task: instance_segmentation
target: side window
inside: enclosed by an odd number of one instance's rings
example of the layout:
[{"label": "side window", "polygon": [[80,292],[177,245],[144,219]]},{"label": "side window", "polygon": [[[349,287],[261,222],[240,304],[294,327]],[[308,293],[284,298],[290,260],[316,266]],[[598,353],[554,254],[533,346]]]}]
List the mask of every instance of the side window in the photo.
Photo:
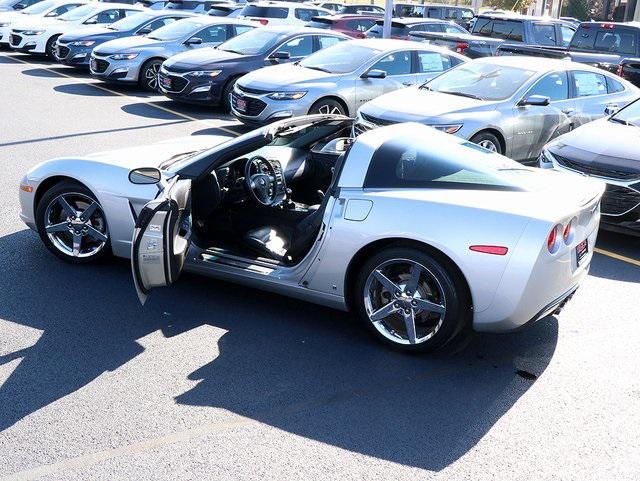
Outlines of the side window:
[{"label": "side window", "polygon": [[65,13],[81,5],[79,4],[67,4],[56,8],[45,15],[45,17],[56,17]]},{"label": "side window", "polygon": [[619,30],[610,32],[604,31],[598,31],[595,42],[595,49],[599,51],[608,52],[612,52],[628,54],[635,54],[636,48],[635,33],[630,31]]},{"label": "side window", "polygon": [[236,35],[239,35],[244,33],[253,29],[253,27],[245,25],[235,25],[235,31]]},{"label": "side window", "polygon": [[441,72],[452,67],[450,57],[441,54],[436,52],[418,52],[418,73],[426,73]]},{"label": "side window", "polygon": [[90,24],[109,24],[114,22],[125,17],[120,15],[120,10],[107,10],[103,11],[92,17],[83,23]]},{"label": "side window", "polygon": [[176,17],[168,17],[164,18],[157,19],[142,28],[146,29],[144,30],[153,31],[176,21]]},{"label": "side window", "polygon": [[140,13],[140,11],[136,10],[119,10],[119,19],[120,19],[133,15]]},{"label": "side window", "polygon": [[195,34],[192,38],[198,37],[202,39],[203,43],[217,43],[224,42],[227,38],[227,25],[211,25]]},{"label": "side window", "polygon": [[295,17],[303,21],[308,22],[306,21],[311,21],[311,18],[316,15],[316,11],[314,10],[308,9],[304,9],[296,8],[294,14],[295,12]]},{"label": "side window", "polygon": [[275,50],[280,51],[289,52],[291,57],[303,57],[309,55],[313,52],[313,41],[312,36],[307,35],[295,38],[287,42],[280,47]]},{"label": "side window", "polygon": [[427,17],[432,18],[440,18],[440,12],[438,8],[428,8],[427,13]]},{"label": "side window", "polygon": [[549,97],[551,101],[567,100],[569,96],[568,81],[566,72],[555,72],[557,73],[552,73],[545,76],[541,79],[528,91],[527,96],[538,95]]},{"label": "side window", "polygon": [[444,28],[445,33],[449,33],[456,34],[467,33],[462,28],[457,25],[453,24],[451,25],[445,25]]},{"label": "side window", "polygon": [[623,84],[612,78],[607,76],[606,79],[607,85],[607,89],[608,93],[616,93],[621,92],[625,90],[625,88]]},{"label": "side window", "polygon": [[534,38],[534,42],[539,45],[548,46],[556,46],[556,32],[554,24],[533,24],[532,29]]},{"label": "side window", "polygon": [[366,20],[351,20],[347,21],[346,25],[347,29],[356,31],[361,32],[365,32],[375,25],[375,20]]},{"label": "side window", "polygon": [[561,46],[569,46],[575,32],[574,30],[566,26],[562,25],[560,26],[561,34]]},{"label": "side window", "polygon": [[401,52],[396,52],[389,55],[378,61],[372,68],[373,69],[385,71],[389,76],[396,75],[405,75],[411,73],[411,53],[406,51]]},{"label": "side window", "polygon": [[578,71],[573,73],[574,86],[577,97],[593,96],[607,93],[607,85],[605,76],[603,75],[591,72],[580,72]]},{"label": "side window", "polygon": [[490,19],[479,18],[476,22],[474,26],[473,33],[484,36],[490,37],[492,34],[494,21]]},{"label": "side window", "polygon": [[446,10],[445,17],[443,18],[447,19],[454,20],[458,19],[458,11],[455,9],[449,8],[447,9]]},{"label": "side window", "polygon": [[499,38],[512,41],[523,41],[523,23],[519,21],[496,21],[494,24],[492,36],[494,38]]},{"label": "side window", "polygon": [[329,47],[338,43],[343,40],[342,38],[333,36],[320,36],[318,37],[319,49],[323,49]]}]

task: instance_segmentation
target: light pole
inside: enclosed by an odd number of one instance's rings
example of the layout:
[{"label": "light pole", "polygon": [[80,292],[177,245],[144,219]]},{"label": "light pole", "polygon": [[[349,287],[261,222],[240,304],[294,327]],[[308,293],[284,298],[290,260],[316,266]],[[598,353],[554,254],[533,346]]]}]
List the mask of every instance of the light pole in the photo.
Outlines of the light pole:
[{"label": "light pole", "polygon": [[393,12],[393,0],[385,0],[385,9],[383,29],[383,38],[391,38],[391,24]]}]

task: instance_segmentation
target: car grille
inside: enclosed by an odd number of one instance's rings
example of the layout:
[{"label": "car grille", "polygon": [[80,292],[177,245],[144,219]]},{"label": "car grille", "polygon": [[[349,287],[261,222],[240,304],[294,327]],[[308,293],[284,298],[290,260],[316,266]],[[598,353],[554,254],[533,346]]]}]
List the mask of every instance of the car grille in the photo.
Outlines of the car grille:
[{"label": "car grille", "polygon": [[620,216],[626,213],[640,205],[640,192],[634,190],[626,187],[609,184],[608,183],[601,201],[601,212],[606,215]]},{"label": "car grille", "polygon": [[236,89],[242,93],[254,94],[259,95],[270,93],[272,92],[270,91],[252,88],[247,87],[236,84]]},{"label": "car grille", "polygon": [[592,165],[574,161],[563,156],[553,154],[559,164],[567,168],[590,175],[607,178],[622,180],[633,180],[640,179],[640,173],[624,171],[597,165]]},{"label": "car grille", "polygon": [[[232,107],[239,112],[244,115],[253,117],[258,115],[266,108],[267,104],[264,102],[262,100],[250,97],[241,97],[234,91],[231,96]],[[238,102],[240,99],[246,101],[246,109],[238,109]]]},{"label": "car grille", "polygon": [[[158,75],[160,85],[168,92],[175,93],[179,93],[183,91],[186,87],[188,85],[189,81],[182,77],[173,75],[161,69]],[[169,79],[171,87],[167,88],[163,83],[163,79]]]},{"label": "car grille", "polygon": [[10,37],[10,44],[13,46],[18,46],[22,41],[22,37],[19,35],[11,34]]},{"label": "car grille", "polygon": [[378,118],[372,116],[361,112],[360,114],[363,119],[364,120],[368,122],[377,126],[386,126],[395,124],[396,122]]},{"label": "car grille", "polygon": [[353,128],[353,133],[356,137],[357,136],[371,130],[371,128],[367,125],[356,123],[354,123]]},{"label": "car grille", "polygon": [[68,47],[58,44],[57,49],[57,57],[60,59],[65,59],[69,54],[70,50]]},{"label": "car grille", "polygon": [[92,70],[96,73],[104,73],[107,69],[109,66],[109,62],[105,60],[101,59],[98,59],[94,57],[92,60],[91,66]]}]

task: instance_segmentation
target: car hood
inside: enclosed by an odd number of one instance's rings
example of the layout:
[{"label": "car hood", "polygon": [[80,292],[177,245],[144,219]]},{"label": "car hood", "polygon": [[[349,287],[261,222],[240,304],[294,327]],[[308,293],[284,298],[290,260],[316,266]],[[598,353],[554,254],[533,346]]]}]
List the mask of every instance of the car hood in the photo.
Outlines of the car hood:
[{"label": "car hood", "polygon": [[112,40],[103,44],[95,49],[96,52],[102,54],[110,54],[137,49],[143,49],[150,46],[159,47],[176,41],[167,41],[167,42],[155,40],[145,36],[131,36]]},{"label": "car hood", "polygon": [[[16,29],[25,29],[27,28],[32,29],[36,27],[42,29],[50,28],[53,26],[62,26],[69,23],[56,20],[56,18],[46,18],[40,17],[30,18],[26,15],[21,15],[19,19],[15,17],[12,27]],[[73,23],[74,27],[77,24]]]},{"label": "car hood", "polygon": [[[548,147],[552,154],[565,157],[573,162],[589,167],[620,170],[624,172],[636,173],[640,174],[640,150],[638,146],[640,142],[640,127],[628,126],[609,121],[607,117],[591,122],[559,138]],[[607,142],[602,142],[605,137]]]},{"label": "car hood", "polygon": [[306,85],[338,77],[338,75],[307,68],[297,65],[289,63],[266,67],[252,72],[241,78],[239,82],[240,85],[265,90],[289,90]]},{"label": "car hood", "polygon": [[85,28],[79,29],[75,29],[66,34],[61,37],[60,41],[72,41],[83,40],[88,39],[88,37],[96,38],[109,37],[115,37],[119,32],[105,28],[105,27],[90,26]]},{"label": "car hood", "polygon": [[95,162],[124,168],[128,170],[143,167],[158,167],[162,164],[172,159],[185,154],[211,148],[229,139],[227,136],[199,135],[172,139],[154,144],[97,153],[89,155],[82,159],[86,161]]},{"label": "car hood", "polygon": [[164,62],[164,65],[169,68],[174,68],[177,70],[188,69],[192,69],[196,67],[203,67],[236,61],[246,57],[239,54],[223,51],[210,47],[203,47],[174,55]]},{"label": "car hood", "polygon": [[482,101],[466,97],[435,92],[413,87],[394,91],[381,96],[365,104],[360,110],[364,113],[373,117],[393,122],[401,122],[414,121],[422,123],[446,114],[467,112],[494,105],[494,102]]}]

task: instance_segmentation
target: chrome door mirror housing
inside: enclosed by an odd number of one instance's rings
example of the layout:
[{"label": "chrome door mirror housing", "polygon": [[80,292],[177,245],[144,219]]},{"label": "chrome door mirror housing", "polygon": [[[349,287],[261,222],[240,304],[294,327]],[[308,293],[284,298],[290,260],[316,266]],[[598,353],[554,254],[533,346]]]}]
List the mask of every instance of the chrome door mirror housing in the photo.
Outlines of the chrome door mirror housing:
[{"label": "chrome door mirror housing", "polygon": [[550,103],[550,98],[546,96],[540,95],[530,95],[518,103],[519,106],[529,106],[527,105],[536,106],[548,106]]},{"label": "chrome door mirror housing", "polygon": [[161,179],[161,174],[160,170],[156,168],[146,167],[142,167],[130,171],[128,178],[131,183],[140,185],[157,184]]},{"label": "chrome door mirror housing", "polygon": [[376,69],[372,69],[362,74],[361,78],[366,79],[382,79],[386,78],[387,74],[387,72],[383,70]]}]

